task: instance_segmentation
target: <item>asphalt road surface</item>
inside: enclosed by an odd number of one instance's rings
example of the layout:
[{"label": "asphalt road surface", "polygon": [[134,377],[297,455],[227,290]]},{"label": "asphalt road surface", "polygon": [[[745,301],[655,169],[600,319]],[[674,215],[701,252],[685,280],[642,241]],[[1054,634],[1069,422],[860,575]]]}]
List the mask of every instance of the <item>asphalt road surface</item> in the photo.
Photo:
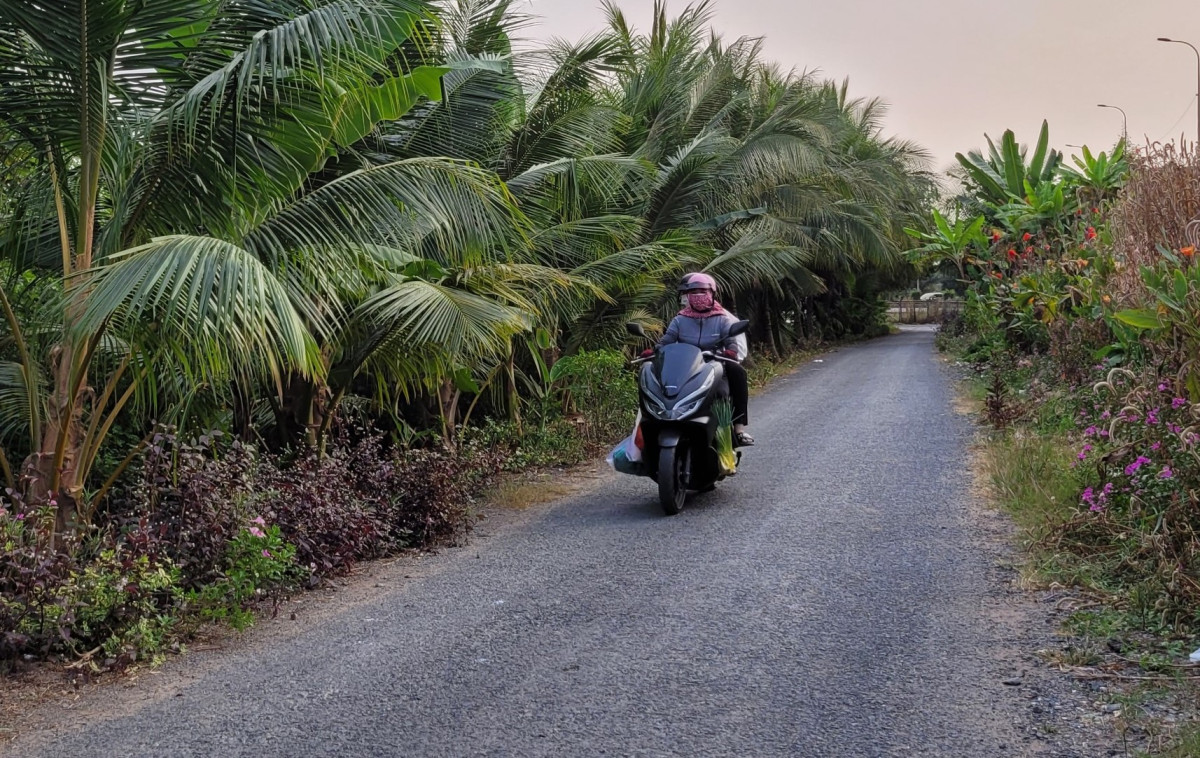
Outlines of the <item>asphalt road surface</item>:
[{"label": "asphalt road surface", "polygon": [[995,653],[1009,640],[989,576],[993,559],[974,527],[966,459],[970,423],[953,412],[951,382],[932,351],[932,332],[915,330],[826,354],[751,402],[757,446],[748,452],[739,476],[694,499],[680,517],[662,517],[652,482],[612,474],[584,494],[486,523],[468,548],[445,551],[363,601],[265,644],[236,645],[171,693],[89,716],[76,728],[28,736],[8,748],[21,756],[434,756],[951,756],[958,758],[1023,755],[1017,689],[1000,684],[1007,672]]}]

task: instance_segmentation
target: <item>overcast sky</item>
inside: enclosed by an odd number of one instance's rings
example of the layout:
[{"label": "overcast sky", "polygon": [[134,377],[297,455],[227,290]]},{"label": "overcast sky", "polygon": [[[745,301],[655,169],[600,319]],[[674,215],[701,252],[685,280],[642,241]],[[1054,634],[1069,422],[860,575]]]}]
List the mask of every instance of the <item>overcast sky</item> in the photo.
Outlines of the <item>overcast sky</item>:
[{"label": "overcast sky", "polygon": [[[740,36],[765,36],[765,56],[791,69],[817,69],[831,78],[850,77],[852,95],[882,97],[890,104],[887,131],[919,142],[935,155],[935,170],[950,167],[956,152],[984,146],[984,133],[997,137],[1011,127],[1021,142],[1035,141],[1042,119],[1049,119],[1052,143],[1061,150],[1069,143],[1108,148],[1123,129],[1121,112],[1097,108],[1098,102],[1119,106],[1127,113],[1131,143],[1197,137],[1197,57],[1186,45],[1156,42],[1158,36],[1187,40],[1200,48],[1200,0],[903,0],[717,0],[713,25],[727,41]],[[599,0],[527,0],[530,11],[542,18],[539,24],[525,31],[525,36],[578,38],[603,26]],[[654,0],[617,0],[637,28],[646,30]],[[676,0],[667,6],[671,16],[687,3]]]}]

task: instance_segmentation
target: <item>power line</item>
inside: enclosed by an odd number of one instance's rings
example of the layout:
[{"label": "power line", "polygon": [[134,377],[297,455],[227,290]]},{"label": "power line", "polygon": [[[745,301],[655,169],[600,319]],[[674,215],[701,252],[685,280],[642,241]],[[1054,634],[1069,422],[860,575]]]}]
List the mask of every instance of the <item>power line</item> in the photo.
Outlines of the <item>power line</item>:
[{"label": "power line", "polygon": [[1183,113],[1180,114],[1180,118],[1176,119],[1174,124],[1172,124],[1170,129],[1163,133],[1163,136],[1153,141],[1155,142],[1163,142],[1163,140],[1171,136],[1171,133],[1175,131],[1175,127],[1178,126],[1185,116],[1192,112],[1192,105],[1196,100],[1196,96],[1194,95],[1188,98],[1188,107],[1183,109]]}]

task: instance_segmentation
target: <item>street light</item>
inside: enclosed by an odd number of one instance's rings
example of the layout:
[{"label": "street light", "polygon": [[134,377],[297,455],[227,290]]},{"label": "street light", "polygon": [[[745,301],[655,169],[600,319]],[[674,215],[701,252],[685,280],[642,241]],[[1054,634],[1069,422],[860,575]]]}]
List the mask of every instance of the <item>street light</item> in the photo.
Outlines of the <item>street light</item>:
[{"label": "street light", "polygon": [[1184,41],[1163,37],[1159,37],[1158,41],[1162,42],[1183,44],[1188,46],[1196,53],[1197,59],[1197,136],[1198,144],[1200,144],[1200,50],[1190,43]]},{"label": "street light", "polygon": [[1123,141],[1127,141],[1127,116],[1124,110],[1117,106],[1102,104],[1098,104],[1097,107],[1102,108],[1115,109],[1121,112],[1123,119]]}]

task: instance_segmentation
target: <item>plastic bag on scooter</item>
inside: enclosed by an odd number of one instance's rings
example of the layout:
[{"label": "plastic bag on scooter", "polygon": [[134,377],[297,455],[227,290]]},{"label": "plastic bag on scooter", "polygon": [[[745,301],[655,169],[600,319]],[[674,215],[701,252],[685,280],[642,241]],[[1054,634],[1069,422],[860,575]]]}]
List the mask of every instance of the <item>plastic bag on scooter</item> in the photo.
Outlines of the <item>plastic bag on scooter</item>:
[{"label": "plastic bag on scooter", "polygon": [[641,413],[639,412],[636,419],[633,432],[619,443],[610,453],[606,459],[608,464],[617,472],[636,476],[647,475],[642,458],[642,442],[640,435]]}]

